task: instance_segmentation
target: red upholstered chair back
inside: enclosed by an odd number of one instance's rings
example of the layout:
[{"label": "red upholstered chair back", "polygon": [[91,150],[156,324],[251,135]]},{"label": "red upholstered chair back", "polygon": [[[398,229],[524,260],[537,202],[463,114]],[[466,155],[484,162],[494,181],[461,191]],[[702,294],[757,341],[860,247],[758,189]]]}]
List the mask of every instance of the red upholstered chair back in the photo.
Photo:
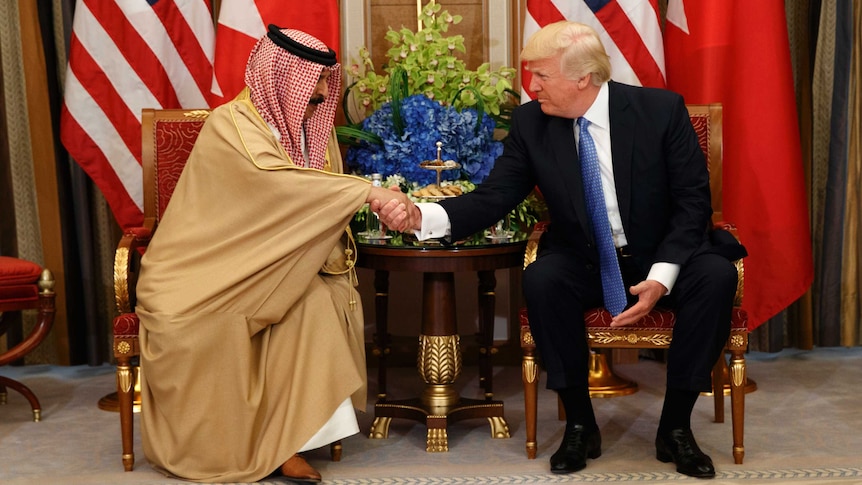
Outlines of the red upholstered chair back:
[{"label": "red upholstered chair back", "polygon": [[143,109],[142,114],[142,159],[144,174],[144,205],[145,219],[152,219],[157,223],[162,217],[192,148],[208,114],[209,110],[193,110],[171,109],[165,110]]},{"label": "red upholstered chair back", "polygon": [[722,150],[723,146],[722,139],[722,104],[709,104],[707,105],[687,105],[691,121],[699,140],[700,146],[705,155],[710,175],[710,185],[712,200],[712,207],[714,212],[713,221],[722,221]]}]

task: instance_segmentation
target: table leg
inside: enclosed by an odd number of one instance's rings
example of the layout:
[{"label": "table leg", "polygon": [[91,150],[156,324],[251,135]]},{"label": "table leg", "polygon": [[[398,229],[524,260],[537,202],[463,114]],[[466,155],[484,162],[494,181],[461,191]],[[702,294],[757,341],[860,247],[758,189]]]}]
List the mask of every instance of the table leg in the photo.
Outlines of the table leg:
[{"label": "table leg", "polygon": [[509,430],[503,415],[503,403],[499,401],[469,399],[460,397],[453,386],[461,371],[461,354],[456,322],[454,273],[425,273],[423,281],[423,312],[417,364],[419,373],[426,385],[420,398],[395,401],[379,400],[375,406],[375,419],[369,436],[373,438],[386,438],[391,418],[402,418],[425,422],[427,428],[426,452],[448,452],[447,425],[461,420],[484,417],[488,419],[493,438],[510,438]]},{"label": "table leg", "polygon": [[426,385],[422,395],[422,401],[428,408],[445,408],[457,404],[459,397],[453,385],[462,370],[462,358],[456,320],[454,273],[425,273],[423,281],[423,303],[422,332],[419,337],[419,352],[417,362],[419,373]]},{"label": "table leg", "polygon": [[493,398],[493,373],[491,356],[496,352],[493,343],[495,305],[495,293],[496,279],[494,270],[478,272],[479,281],[478,285],[479,339],[479,382],[485,393],[485,398],[489,400]]},{"label": "table leg", "polygon": [[376,332],[373,338],[375,346],[373,352],[378,358],[378,399],[385,399],[387,392],[387,360],[390,353],[391,336],[388,332],[388,304],[389,272],[377,270],[374,277],[375,299]]}]

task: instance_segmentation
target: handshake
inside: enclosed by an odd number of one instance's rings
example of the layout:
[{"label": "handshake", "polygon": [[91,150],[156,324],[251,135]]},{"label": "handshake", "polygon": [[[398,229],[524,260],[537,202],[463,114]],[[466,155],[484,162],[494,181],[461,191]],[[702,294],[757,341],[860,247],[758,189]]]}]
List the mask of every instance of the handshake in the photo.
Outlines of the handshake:
[{"label": "handshake", "polygon": [[396,185],[388,189],[374,186],[365,201],[370,204],[370,209],[377,214],[381,222],[391,229],[400,232],[421,229],[422,214],[416,205]]}]

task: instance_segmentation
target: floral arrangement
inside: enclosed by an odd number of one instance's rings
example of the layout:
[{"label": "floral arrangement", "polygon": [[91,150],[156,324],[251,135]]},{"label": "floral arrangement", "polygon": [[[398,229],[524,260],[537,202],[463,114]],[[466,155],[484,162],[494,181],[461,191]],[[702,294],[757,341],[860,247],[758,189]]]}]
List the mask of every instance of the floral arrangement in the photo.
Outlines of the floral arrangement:
[{"label": "floral arrangement", "polygon": [[[347,69],[354,82],[346,89],[343,108],[348,124],[335,128],[341,143],[348,145],[346,164],[357,175],[383,174],[385,186],[398,185],[413,198],[416,189],[438,181],[438,171],[421,168],[420,163],[438,158],[437,143],[441,143],[440,160],[454,160],[460,168],[440,171],[441,185],[457,185],[463,193],[472,190],[487,177],[504,148],[500,138],[508,131],[510,110],[518,103],[518,94],[512,90],[515,69],[507,67],[492,70],[486,62],[472,72],[455,53],[466,51],[463,36],[445,34],[451,25],[458,24],[462,18],[441,9],[435,0],[429,0],[418,14],[421,28],[415,32],[407,28],[388,31],[386,38],[391,44],[382,73],[376,72],[367,47],[359,49],[360,60]],[[537,198],[531,196],[512,213],[522,227],[529,227],[536,219]],[[356,222],[364,220],[366,208],[357,214]]]},{"label": "floral arrangement", "polygon": [[[512,81],[515,71],[507,66],[493,71],[486,62],[471,72],[455,52],[465,52],[463,36],[444,36],[451,25],[459,23],[463,18],[442,10],[435,0],[430,0],[422,9],[419,17],[422,27],[417,33],[405,28],[387,31],[386,39],[394,45],[387,52],[388,61],[383,69],[384,74],[376,73],[367,48],[360,49],[361,62],[350,66],[348,74],[357,79],[345,92],[345,113],[349,124],[338,128],[341,141],[349,145],[346,163],[357,174],[381,173],[385,176],[400,174],[410,181],[424,185],[436,180],[436,172],[419,167],[420,162],[436,159],[436,142],[442,142],[442,160],[456,160],[461,166],[460,170],[444,171],[441,178],[448,180],[462,179],[478,184],[487,176],[495,160],[502,152],[502,143],[494,138],[497,128],[507,129],[505,118],[513,103]],[[353,115],[363,117],[361,122],[352,122]]]}]

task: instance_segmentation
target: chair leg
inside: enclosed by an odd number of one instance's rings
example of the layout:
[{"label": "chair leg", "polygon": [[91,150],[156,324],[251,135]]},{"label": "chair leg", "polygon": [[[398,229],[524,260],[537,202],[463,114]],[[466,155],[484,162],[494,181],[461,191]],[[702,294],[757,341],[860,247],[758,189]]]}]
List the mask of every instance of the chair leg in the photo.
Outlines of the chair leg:
[{"label": "chair leg", "polygon": [[121,429],[122,445],[122,460],[125,471],[132,471],[134,464],[134,441],[133,418],[134,378],[133,372],[128,358],[118,359],[117,372],[117,390]]},{"label": "chair leg", "polygon": [[723,350],[712,370],[712,388],[714,401],[715,419],[716,423],[724,423],[724,381],[726,368],[726,364],[724,352]]},{"label": "chair leg", "polygon": [[333,462],[337,462],[341,460],[342,454],[342,444],[341,439],[330,444],[330,449],[331,459]]},{"label": "chair leg", "polygon": [[742,465],[744,457],[744,447],[743,443],[744,431],[745,388],[746,378],[746,365],[743,349],[731,349],[730,376],[730,385],[731,405],[733,436],[733,450],[734,462]]},{"label": "chair leg", "polygon": [[522,373],[522,379],[524,387],[524,405],[526,436],[526,451],[528,459],[535,459],[537,452],[537,405],[538,383],[538,374],[539,370],[535,358],[534,349],[523,348]]},{"label": "chair leg", "polygon": [[[5,398],[5,388],[7,387],[17,391],[25,397],[29,401],[33,414],[33,418],[34,422],[39,422],[41,419],[41,405],[34,393],[25,385],[13,379],[2,376],[0,376],[0,390],[2,390]],[[5,399],[2,402],[5,403]]]}]

